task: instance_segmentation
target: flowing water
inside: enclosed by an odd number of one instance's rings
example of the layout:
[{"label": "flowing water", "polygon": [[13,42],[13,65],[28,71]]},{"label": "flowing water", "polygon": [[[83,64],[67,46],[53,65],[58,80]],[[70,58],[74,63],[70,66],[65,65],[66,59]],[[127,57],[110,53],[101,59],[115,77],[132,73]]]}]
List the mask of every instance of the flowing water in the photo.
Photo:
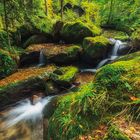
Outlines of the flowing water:
[{"label": "flowing water", "polygon": [[[9,110],[4,112],[1,116],[0,121],[0,140],[25,140],[23,139],[32,140],[43,140],[43,110],[46,105],[50,102],[53,97],[48,97],[40,99],[37,103],[33,105],[29,98],[19,102],[16,106],[12,107],[13,108]],[[19,135],[18,136],[19,132],[23,132],[24,130],[24,133]]]},{"label": "flowing water", "polygon": [[43,53],[43,49],[42,51],[41,49],[39,57],[39,62],[38,67],[40,67],[44,65],[45,63],[45,58]]},{"label": "flowing water", "polygon": [[[41,98],[34,104],[32,103],[30,99],[26,99],[19,102],[15,105],[11,107],[12,108],[6,110],[0,114],[0,140],[43,140],[43,111],[45,107],[51,100],[54,96],[53,97],[49,97]],[[91,69],[84,69],[80,71],[86,72],[84,71],[92,72],[96,72],[96,70],[108,63],[110,61],[115,60],[118,56],[118,50],[123,48],[126,47],[126,43],[124,43],[118,40],[110,39],[110,40],[114,46],[111,52],[111,55],[107,58],[101,61],[95,68]],[[39,66],[38,64],[39,67],[44,65],[45,63],[45,59],[43,54],[43,50],[40,51]]]},{"label": "flowing water", "polygon": [[119,50],[122,51],[120,50],[126,47],[127,47],[127,43],[125,42],[123,42],[119,40],[117,40],[110,38],[110,41],[114,46],[112,50],[111,55],[108,56],[108,58],[106,58],[100,61],[96,67],[92,69],[82,69],[81,72],[94,72],[94,74],[97,70],[98,69],[100,68],[109,62],[114,60],[118,58],[119,57],[118,52]]}]

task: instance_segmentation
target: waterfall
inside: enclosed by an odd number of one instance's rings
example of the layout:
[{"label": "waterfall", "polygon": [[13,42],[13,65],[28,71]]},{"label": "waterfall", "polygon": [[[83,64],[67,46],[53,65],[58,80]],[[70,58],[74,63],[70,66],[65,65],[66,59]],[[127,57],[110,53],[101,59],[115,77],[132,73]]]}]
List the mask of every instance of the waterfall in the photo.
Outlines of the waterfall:
[{"label": "waterfall", "polygon": [[33,123],[37,123],[35,122],[42,119],[42,115],[44,107],[49,103],[52,98],[53,97],[45,97],[47,98],[43,98],[34,105],[31,103],[30,99],[27,99],[22,101],[16,106],[7,113],[4,117],[8,119],[5,120],[5,128],[8,128],[15,125],[20,122],[25,121],[31,121]]},{"label": "waterfall", "polygon": [[40,52],[39,58],[39,62],[38,67],[40,67],[44,65],[45,63],[45,58],[43,52],[43,48]]},{"label": "waterfall", "polygon": [[92,69],[82,69],[81,72],[96,72],[97,70],[98,69],[105,65],[106,64],[110,61],[112,61],[119,57],[118,53],[119,49],[121,50],[122,49],[126,47],[127,47],[127,43],[125,42],[119,41],[121,40],[116,40],[112,38],[109,39],[110,41],[114,46],[111,52],[111,55],[107,58],[104,59],[100,61],[96,67]]},{"label": "waterfall", "polygon": [[120,40],[116,40],[116,42],[113,48],[111,56],[117,56],[117,52],[118,52],[120,45],[121,47],[122,42]]}]

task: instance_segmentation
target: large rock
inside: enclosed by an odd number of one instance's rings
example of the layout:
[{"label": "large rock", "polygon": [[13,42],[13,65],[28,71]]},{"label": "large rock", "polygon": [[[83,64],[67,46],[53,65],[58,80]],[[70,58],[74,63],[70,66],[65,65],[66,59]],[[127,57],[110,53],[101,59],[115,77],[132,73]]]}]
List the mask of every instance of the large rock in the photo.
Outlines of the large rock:
[{"label": "large rock", "polygon": [[[38,56],[41,50],[43,54],[47,61],[60,64],[65,64],[73,62],[77,60],[78,60],[79,57],[80,47],[76,45],[58,44],[40,44],[36,45],[33,45],[29,46],[26,50],[28,53],[28,57],[30,55],[32,57],[33,56],[31,55],[29,54],[34,54],[35,54],[35,51],[37,56],[38,53]],[[27,56],[24,58],[27,59]],[[33,59],[31,57],[31,60]]]},{"label": "large rock", "polygon": [[[32,68],[19,70],[19,71],[9,76],[4,79],[0,80],[0,99],[1,105],[6,104],[8,103],[18,101],[16,100],[20,98],[25,96],[22,94],[29,94],[28,97],[31,93],[30,92],[31,90],[29,89],[37,89],[35,90],[44,89],[45,91],[45,84],[46,82],[49,78],[49,74],[55,70],[55,67],[53,66],[46,66],[48,67],[40,68]],[[29,93],[27,92],[28,90],[29,92]]]},{"label": "large rock", "polygon": [[96,35],[100,34],[100,29],[99,29],[95,26],[93,25],[90,27],[81,22],[72,22],[68,23],[64,24],[64,25],[61,31],[61,36],[64,41],[68,43],[77,43],[82,42],[82,40],[86,37],[92,36],[96,36]]},{"label": "large rock", "polygon": [[52,73],[51,72],[50,79],[51,79],[59,85],[65,87],[70,86],[74,80],[77,73],[78,73],[78,69],[76,67],[68,66],[66,67],[61,67],[57,69]]},{"label": "large rock", "polygon": [[88,37],[84,39],[83,44],[83,60],[84,60],[89,63],[97,65],[102,59],[106,57],[109,49],[111,45],[108,39],[102,36],[99,36],[95,37]]},{"label": "large rock", "polygon": [[125,41],[129,40],[129,37],[127,33],[121,31],[108,29],[109,30],[105,29],[104,28],[102,35],[103,36],[107,38],[112,38],[118,40]]}]

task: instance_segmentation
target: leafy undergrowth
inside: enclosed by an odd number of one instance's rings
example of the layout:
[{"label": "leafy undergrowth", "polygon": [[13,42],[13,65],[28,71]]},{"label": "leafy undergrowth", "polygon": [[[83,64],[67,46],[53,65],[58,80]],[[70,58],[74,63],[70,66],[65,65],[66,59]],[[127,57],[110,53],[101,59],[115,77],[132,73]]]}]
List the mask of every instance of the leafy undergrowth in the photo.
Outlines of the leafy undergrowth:
[{"label": "leafy undergrowth", "polygon": [[11,85],[9,84],[13,84],[27,80],[33,77],[40,76],[42,76],[42,74],[51,72],[56,68],[53,66],[48,66],[44,68],[31,68],[19,70],[19,71],[1,80],[0,81],[0,88],[2,88]]},{"label": "leafy undergrowth", "polygon": [[[127,111],[124,113],[133,117],[132,121],[133,120],[140,120],[140,115],[139,111],[140,107],[140,87],[139,89],[140,83],[140,57],[138,56],[133,58],[125,61],[119,61],[112,64],[107,65],[98,70],[95,76],[94,82],[89,83],[84,85],[82,85],[78,88],[74,89],[67,95],[59,98],[57,107],[54,113],[49,121],[48,136],[49,140],[51,138],[54,140],[77,139],[81,136],[89,133],[100,125],[104,123],[106,124],[119,114],[125,109],[127,108]],[[105,137],[106,139],[111,140],[114,138],[114,140],[118,140],[118,137],[127,140],[127,136],[123,135],[117,128],[113,129],[110,128],[112,133]],[[115,136],[117,132],[118,136]],[[96,140],[94,137],[91,138]],[[105,138],[100,138],[103,139]]]}]

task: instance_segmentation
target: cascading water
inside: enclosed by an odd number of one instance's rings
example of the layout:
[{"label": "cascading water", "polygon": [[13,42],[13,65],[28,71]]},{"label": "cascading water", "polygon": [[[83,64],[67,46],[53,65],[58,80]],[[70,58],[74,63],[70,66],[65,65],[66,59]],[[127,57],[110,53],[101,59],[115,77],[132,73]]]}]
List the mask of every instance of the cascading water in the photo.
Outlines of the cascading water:
[{"label": "cascading water", "polygon": [[98,69],[105,65],[106,64],[110,61],[112,61],[119,57],[118,53],[119,49],[121,49],[125,47],[127,47],[127,43],[125,42],[119,41],[121,40],[116,40],[112,38],[109,39],[110,41],[114,46],[112,50],[111,54],[108,58],[104,59],[101,61],[99,63],[95,68],[91,69],[84,69],[80,71],[83,72],[96,72],[97,70]]},{"label": "cascading water", "polygon": [[[26,139],[25,136],[28,137],[28,140],[43,140],[43,113],[45,106],[47,106],[48,103],[50,103],[51,99],[56,96],[52,96],[50,97],[46,97],[41,99],[33,105],[30,99],[26,99],[22,101],[21,101],[9,111],[7,111],[1,116],[0,123],[2,120],[3,124],[0,124],[0,133],[0,137],[3,137],[0,139],[10,139],[24,139],[22,140]],[[15,131],[11,134],[10,132],[12,131],[10,130]],[[23,132],[21,135],[18,135],[18,133],[20,133]],[[22,131],[24,130],[25,131],[27,130],[27,132],[24,132]],[[5,134],[4,137],[2,134]]]},{"label": "cascading water", "polygon": [[39,61],[38,67],[40,67],[44,65],[45,63],[45,58],[43,52],[43,48],[40,52]]},{"label": "cascading water", "polygon": [[49,103],[52,98],[53,97],[48,97],[44,98],[39,101],[34,105],[31,103],[30,99],[27,99],[20,102],[19,105],[16,106],[5,115],[6,119],[7,118],[5,122],[6,122],[5,125],[6,128],[10,127],[20,122],[21,121],[31,121],[33,123],[37,121],[38,120],[42,119],[42,113],[45,106]]}]

